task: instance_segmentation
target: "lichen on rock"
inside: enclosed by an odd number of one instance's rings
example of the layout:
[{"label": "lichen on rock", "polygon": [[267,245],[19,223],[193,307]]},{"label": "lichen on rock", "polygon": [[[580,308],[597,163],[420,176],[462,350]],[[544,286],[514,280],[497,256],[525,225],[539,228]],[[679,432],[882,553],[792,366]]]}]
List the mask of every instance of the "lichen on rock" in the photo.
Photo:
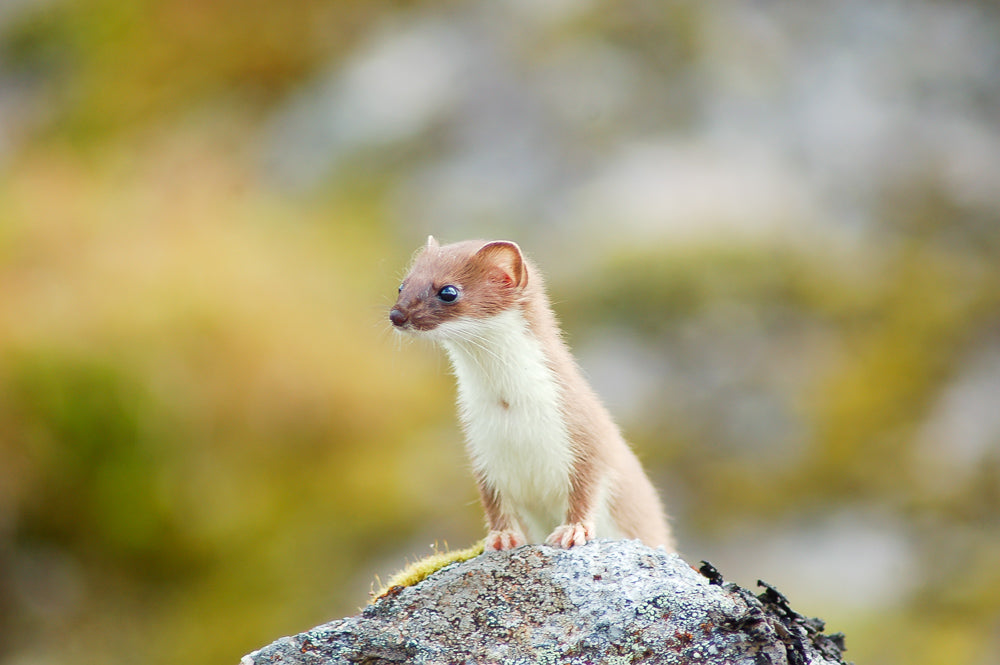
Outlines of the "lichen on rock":
[{"label": "lichen on rock", "polygon": [[771,586],[759,597],[732,583],[723,583],[720,576],[704,577],[676,555],[632,541],[596,541],[566,551],[536,544],[504,552],[491,552],[444,568],[412,587],[396,587],[355,616],[337,620],[293,637],[287,637],[244,657],[240,665],[316,665],[363,662],[371,665],[393,663],[560,663],[661,663],[833,665],[842,663],[843,637],[822,635],[822,622],[797,615]]}]

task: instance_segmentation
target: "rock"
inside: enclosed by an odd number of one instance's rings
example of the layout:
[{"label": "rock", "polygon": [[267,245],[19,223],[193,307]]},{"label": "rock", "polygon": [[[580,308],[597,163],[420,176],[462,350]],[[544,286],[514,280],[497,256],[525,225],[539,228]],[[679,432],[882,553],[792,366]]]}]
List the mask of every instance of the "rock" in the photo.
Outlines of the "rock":
[{"label": "rock", "polygon": [[393,663],[502,663],[506,664],[663,663],[747,665],[842,664],[843,637],[822,635],[823,623],[792,612],[787,600],[770,585],[760,597],[724,580],[708,563],[698,573],[676,555],[649,548],[636,541],[597,541],[568,550],[530,545],[506,552],[492,552],[446,567],[413,587],[395,587],[356,616],[337,620],[293,637],[283,638],[242,658],[241,665],[322,665],[340,663],[388,664]]}]

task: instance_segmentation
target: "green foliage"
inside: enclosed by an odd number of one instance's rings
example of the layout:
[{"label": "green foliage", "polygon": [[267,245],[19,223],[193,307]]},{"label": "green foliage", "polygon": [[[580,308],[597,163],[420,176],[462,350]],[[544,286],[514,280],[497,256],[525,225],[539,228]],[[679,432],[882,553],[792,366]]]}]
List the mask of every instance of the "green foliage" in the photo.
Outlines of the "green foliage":
[{"label": "green foliage", "polygon": [[171,515],[158,488],[165,454],[159,432],[151,427],[158,415],[149,397],[134,378],[121,376],[121,366],[92,357],[64,358],[54,354],[31,358],[19,358],[10,364],[4,388],[6,420],[16,422],[7,445],[27,453],[34,478],[31,488],[22,498],[20,528],[15,538],[29,545],[45,544],[79,551],[107,566],[158,575],[177,567],[182,543],[172,542],[177,530],[176,515]]}]

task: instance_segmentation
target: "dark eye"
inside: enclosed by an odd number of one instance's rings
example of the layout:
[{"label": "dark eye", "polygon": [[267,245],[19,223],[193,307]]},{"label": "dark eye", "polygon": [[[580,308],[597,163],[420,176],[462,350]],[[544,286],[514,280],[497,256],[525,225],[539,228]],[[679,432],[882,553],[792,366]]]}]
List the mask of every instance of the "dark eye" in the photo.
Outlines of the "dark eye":
[{"label": "dark eye", "polygon": [[450,285],[446,285],[439,290],[438,297],[442,302],[451,303],[458,299],[460,293],[457,287]]},{"label": "dark eye", "polygon": [[401,283],[398,288],[398,292],[400,292],[401,293],[404,287],[404,285],[405,284]]}]

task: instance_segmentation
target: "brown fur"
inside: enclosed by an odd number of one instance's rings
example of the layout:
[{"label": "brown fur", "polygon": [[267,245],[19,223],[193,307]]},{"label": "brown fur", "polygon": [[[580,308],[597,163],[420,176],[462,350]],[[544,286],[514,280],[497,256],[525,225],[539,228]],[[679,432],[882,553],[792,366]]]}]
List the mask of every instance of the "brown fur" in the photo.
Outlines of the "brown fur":
[{"label": "brown fur", "polygon": [[[645,544],[673,549],[672,539],[658,495],[605,407],[585,380],[562,337],[546,295],[541,275],[512,242],[466,241],[441,247],[430,238],[426,247],[418,254],[409,274],[401,286],[399,298],[390,316],[396,327],[428,332],[444,322],[461,317],[486,318],[517,307],[522,313],[533,335],[541,342],[547,360],[562,389],[562,408],[572,447],[573,465],[569,471],[569,507],[563,524],[550,538],[571,545],[601,534],[592,533],[601,488],[606,489],[609,512],[620,531],[628,537],[641,539]],[[500,498],[480,474],[476,476],[492,533],[508,533],[513,527],[508,516],[502,513]],[[461,297],[453,303],[441,303],[436,294],[447,284],[461,289]],[[500,548],[521,544],[504,541]]]},{"label": "brown fur", "polygon": [[[527,274],[520,253],[513,255],[510,244],[498,243],[486,244],[480,241],[469,241],[441,247],[432,241],[418,255],[407,277],[401,285],[400,295],[394,309],[406,313],[410,325],[417,330],[431,330],[444,321],[467,316],[483,318],[497,314],[517,304],[527,283]],[[453,304],[442,303],[436,297],[437,291],[447,285],[454,285],[461,289],[462,297]]]}]

